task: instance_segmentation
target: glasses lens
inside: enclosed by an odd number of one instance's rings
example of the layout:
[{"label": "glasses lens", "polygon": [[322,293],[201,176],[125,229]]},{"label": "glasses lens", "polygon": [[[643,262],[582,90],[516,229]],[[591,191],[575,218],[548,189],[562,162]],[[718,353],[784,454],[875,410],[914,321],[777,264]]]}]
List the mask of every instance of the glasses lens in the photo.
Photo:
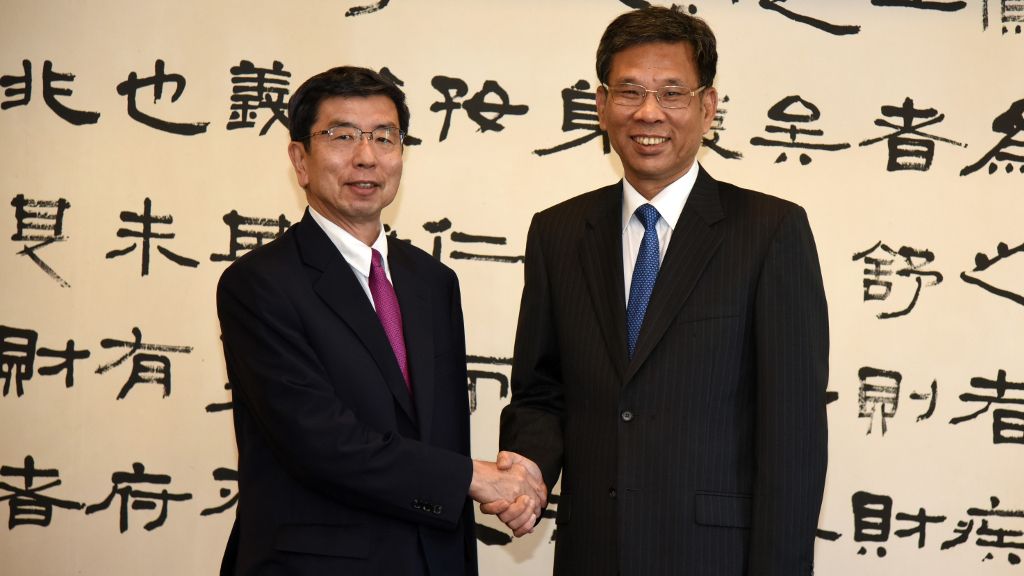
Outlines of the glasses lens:
[{"label": "glasses lens", "polygon": [[658,98],[662,106],[666,108],[671,108],[675,109],[688,107],[691,99],[691,92],[681,87],[671,86],[667,86],[659,89],[658,94]]},{"label": "glasses lens", "polygon": [[386,148],[395,147],[400,141],[398,130],[390,127],[382,127],[374,130],[371,136],[373,143],[379,147]]},{"label": "glasses lens", "polygon": [[641,86],[632,84],[621,84],[610,88],[613,101],[618,104],[631,106],[635,106],[641,104],[647,93],[645,88]]},{"label": "glasses lens", "polygon": [[380,127],[370,131],[364,131],[352,126],[334,126],[323,133],[332,146],[340,149],[347,150],[353,148],[362,139],[367,139],[375,149],[382,152],[396,149],[402,140],[401,132],[395,127]]},{"label": "glasses lens", "polygon": [[[625,106],[638,106],[642,104],[648,92],[647,88],[641,85],[624,83],[609,88],[611,99],[614,103]],[[666,86],[657,89],[657,100],[663,108],[675,109],[688,108],[692,99],[692,92],[687,88],[676,86]]]},{"label": "glasses lens", "polygon": [[335,145],[340,145],[352,144],[356,142],[360,134],[360,130],[350,126],[336,126],[325,130],[324,135],[328,141]]}]

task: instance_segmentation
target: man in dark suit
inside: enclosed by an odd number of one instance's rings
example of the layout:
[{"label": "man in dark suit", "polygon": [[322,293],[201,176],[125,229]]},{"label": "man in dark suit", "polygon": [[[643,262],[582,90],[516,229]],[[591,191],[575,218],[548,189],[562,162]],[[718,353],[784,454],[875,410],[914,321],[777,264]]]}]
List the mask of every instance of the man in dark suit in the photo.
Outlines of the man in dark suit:
[{"label": "man in dark suit", "polygon": [[828,352],[827,310],[817,255],[805,213],[798,205],[716,180],[694,160],[717,109],[715,37],[702,20],[667,8],[647,8],[624,14],[608,25],[597,52],[599,119],[623,165],[625,180],[561,203],[534,216],[527,240],[524,287],[514,354],[511,403],[502,413],[500,446],[518,455],[499,458],[499,467],[529,459],[538,464],[549,487],[561,476],[554,572],[561,575],[804,576],[812,574],[813,544],[825,478],[827,451],[825,401]]},{"label": "man in dark suit", "polygon": [[514,530],[531,527],[546,499],[546,488],[522,465],[500,472],[493,463],[470,460],[464,331],[456,274],[424,252],[384,235],[379,215],[396,195],[402,170],[402,142],[410,119],[403,92],[372,70],[340,66],[310,78],[291,96],[289,155],[310,207],[303,219],[275,241],[244,256],[225,271],[218,286],[217,298],[227,369],[232,388],[235,431],[239,454],[239,497],[237,516],[222,564],[222,574],[242,575],[457,576],[477,574],[473,507],[467,495],[503,511]]}]

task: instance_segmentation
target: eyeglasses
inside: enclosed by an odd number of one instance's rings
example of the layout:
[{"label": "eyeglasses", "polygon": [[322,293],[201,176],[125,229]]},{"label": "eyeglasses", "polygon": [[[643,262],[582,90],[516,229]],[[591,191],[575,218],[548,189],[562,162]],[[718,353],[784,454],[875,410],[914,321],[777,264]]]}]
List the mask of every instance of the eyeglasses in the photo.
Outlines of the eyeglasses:
[{"label": "eyeglasses", "polygon": [[692,90],[679,86],[664,86],[652,91],[641,85],[630,83],[622,83],[614,86],[602,85],[609,93],[611,101],[617,105],[635,107],[641,106],[649,93],[653,93],[661,107],[668,109],[687,109],[693,97],[707,87],[702,86]]},{"label": "eyeglasses", "polygon": [[364,131],[354,126],[345,124],[332,127],[312,133],[302,140],[310,139],[321,135],[326,136],[327,142],[331,147],[341,150],[351,150],[365,137],[371,144],[376,151],[384,153],[392,152],[398,149],[406,136],[404,132],[392,126],[377,127],[370,131]]}]

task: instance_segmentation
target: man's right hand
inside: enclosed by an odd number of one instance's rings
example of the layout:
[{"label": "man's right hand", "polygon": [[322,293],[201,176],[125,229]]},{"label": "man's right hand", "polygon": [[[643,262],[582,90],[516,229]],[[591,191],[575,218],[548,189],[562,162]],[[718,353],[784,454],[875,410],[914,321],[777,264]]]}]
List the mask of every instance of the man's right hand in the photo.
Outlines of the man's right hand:
[{"label": "man's right hand", "polygon": [[547,501],[547,490],[539,470],[533,462],[517,454],[509,452],[500,452],[497,463],[473,460],[473,476],[469,492],[470,497],[481,503],[481,511],[490,514],[496,514],[513,532],[517,537],[530,533],[538,520]]}]

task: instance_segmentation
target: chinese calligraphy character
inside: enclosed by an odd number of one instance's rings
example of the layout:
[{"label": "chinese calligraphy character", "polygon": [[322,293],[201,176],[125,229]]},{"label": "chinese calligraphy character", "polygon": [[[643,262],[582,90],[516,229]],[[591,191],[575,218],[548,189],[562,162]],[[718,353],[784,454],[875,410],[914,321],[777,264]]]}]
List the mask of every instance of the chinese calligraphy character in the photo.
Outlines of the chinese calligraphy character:
[{"label": "chinese calligraphy character", "polygon": [[[984,406],[974,413],[950,419],[950,423],[955,425],[975,418],[980,415],[989,411],[993,404],[1012,405],[1024,406],[1024,394],[1019,398],[1008,398],[1006,394],[1010,391],[1024,393],[1024,382],[1013,382],[1007,381],[1005,370],[999,369],[995,380],[978,377],[972,377],[970,383],[972,388],[978,390],[991,390],[995,395],[988,395],[973,393],[963,393],[958,397],[965,402],[985,402]],[[1024,410],[1008,409],[1001,408],[993,410],[993,444],[1024,444]]]},{"label": "chinese calligraphy character", "polygon": [[258,109],[270,110],[271,117],[261,128],[259,135],[264,136],[275,121],[279,122],[286,128],[290,125],[287,116],[287,97],[289,93],[289,80],[291,73],[285,70],[282,63],[275,60],[272,68],[258,68],[251,61],[241,60],[239,64],[231,68],[232,80],[231,113],[227,128],[229,130],[254,127]]},{"label": "chinese calligraphy character", "polygon": [[723,105],[730,101],[730,97],[726,94],[720,102],[715,114],[711,128],[712,134],[712,138],[702,137],[703,145],[707,147],[726,159],[740,159],[743,157],[742,153],[724,148],[719,143],[721,132],[725,132],[724,123],[724,117],[727,112],[727,108]]},{"label": "chinese calligraphy character", "polygon": [[32,84],[31,71],[31,63],[28,59],[22,61],[24,75],[18,76],[6,75],[0,76],[0,87],[4,87],[4,96],[12,98],[11,100],[6,100],[0,104],[0,109],[5,110],[15,107],[29,104],[31,97]]},{"label": "chinese calligraphy character", "polygon": [[373,13],[383,9],[389,4],[390,0],[379,0],[376,4],[353,7],[347,10],[345,14],[346,17],[350,17]]},{"label": "chinese calligraphy character", "polygon": [[[652,6],[647,0],[621,0],[622,4],[635,9],[647,8]],[[690,14],[697,14],[697,7],[691,4],[686,8]],[[683,10],[683,6],[675,4],[672,4],[670,9],[681,12]],[[732,0],[733,4],[739,0]]]},{"label": "chinese calligraphy character", "polygon": [[[924,109],[915,108],[913,100],[907,97],[901,107],[891,106],[882,106],[881,111],[885,117],[902,118],[902,126],[880,119],[875,119],[875,125],[891,128],[895,131],[886,136],[864,140],[859,146],[867,146],[888,139],[889,157],[887,167],[888,171],[910,170],[927,171],[930,167],[934,158],[935,140],[963,147],[967,145],[920,131],[924,127],[941,122],[945,116],[937,112],[934,108]],[[924,120],[917,124],[913,124],[916,119]]]},{"label": "chinese calligraphy character", "polygon": [[171,366],[170,359],[164,354],[137,353],[141,350],[157,352],[183,353],[188,354],[192,352],[192,347],[180,346],[145,344],[141,342],[141,332],[138,327],[132,327],[132,333],[134,338],[133,342],[110,339],[102,339],[101,346],[106,349],[113,348],[130,348],[126,354],[112,362],[96,369],[96,374],[102,374],[119,365],[131,356],[133,363],[131,373],[117,396],[118,401],[125,398],[128,392],[137,384],[157,384],[163,388],[163,397],[166,398],[171,392]]},{"label": "chinese calligraphy character", "polygon": [[484,365],[481,370],[467,367],[467,374],[471,413],[475,412],[477,407],[477,395],[480,382],[489,380],[497,382],[499,389],[499,398],[507,398],[509,393],[509,376],[499,371],[497,367],[503,367],[507,370],[511,368],[512,363],[511,358],[503,358],[467,355],[467,365],[478,364]]},{"label": "chinese calligraphy character", "polygon": [[55,375],[65,371],[65,387],[72,388],[74,383],[74,362],[90,357],[90,351],[76,349],[74,340],[68,340],[64,350],[57,350],[46,348],[35,349],[38,336],[36,331],[0,326],[0,378],[4,379],[3,395],[8,396],[12,381],[15,385],[15,394],[20,397],[24,394],[23,382],[30,380],[33,376],[35,357],[58,358],[63,361],[49,366],[40,366],[37,372],[43,376]]},{"label": "chinese calligraphy character", "polygon": [[212,474],[215,481],[222,482],[232,482],[235,486],[235,491],[222,487],[219,491],[220,497],[227,500],[220,505],[204,509],[200,513],[201,516],[207,516],[224,512],[236,505],[239,497],[237,490],[238,476],[237,470],[230,469],[221,467],[214,470]]},{"label": "chinese calligraphy character", "polygon": [[[260,218],[240,216],[235,209],[223,216],[224,223],[228,225],[230,232],[228,254],[211,254],[210,259],[218,262],[235,260],[243,253],[263,245],[265,240],[273,240],[285,231],[291,224],[283,214],[275,218]],[[252,242],[242,242],[247,238]]]},{"label": "chinese calligraphy character", "polygon": [[[1008,34],[1011,29],[1017,34],[1021,34],[1024,23],[1024,0],[1000,0],[1000,14],[1002,25],[1002,34]],[[987,30],[989,23],[989,13],[988,8],[989,0],[982,0],[983,30]]]},{"label": "chinese calligraphy character", "polygon": [[[997,244],[996,257],[990,257],[983,253],[977,253],[975,259],[975,266],[972,272],[984,272],[994,265],[1011,257],[1016,254],[1024,252],[1024,243],[1015,247],[1011,248],[1005,243]],[[991,283],[969,274],[965,270],[960,276],[963,281],[980,287],[991,294],[1007,299],[1024,306],[1024,294],[1019,294],[1007,289],[997,287]]]},{"label": "chinese calligraphy character", "polygon": [[[457,250],[453,250],[450,254],[451,259],[497,262],[502,263],[522,263],[525,257],[521,255],[513,256],[469,253]],[[452,241],[458,243],[475,243],[495,245],[507,245],[507,239],[503,237],[476,235],[453,231],[450,236]],[[424,229],[435,234],[446,231],[452,227],[451,220],[445,218],[436,222],[428,222],[423,225]],[[437,236],[434,240],[433,247],[434,258],[441,259],[441,237]]]},{"label": "chinese calligraphy character", "polygon": [[[379,71],[380,74],[397,86],[402,87],[406,84],[386,67],[382,67]],[[422,140],[409,134],[408,133],[403,141],[403,146],[414,146],[422,144]]]},{"label": "chinese calligraphy character", "polygon": [[1024,175],[1024,150],[1012,152],[1006,151],[1015,147],[1024,148],[1024,140],[1017,138],[1024,129],[1024,98],[1011,104],[1008,110],[996,117],[992,124],[992,130],[1005,135],[996,145],[977,162],[962,169],[960,175],[965,176],[974,172],[989,162],[988,174],[993,174],[998,168],[997,162],[1002,161],[1006,162],[1005,170],[1007,174],[1012,173],[1014,168],[1013,162],[1021,162],[1020,172]]},{"label": "chinese calligraphy character", "polygon": [[32,378],[34,370],[35,351],[38,334],[34,331],[21,329],[4,326],[0,326],[0,378],[4,378],[3,396],[8,396],[13,381],[16,395],[20,398],[24,393],[23,382]]},{"label": "chinese calligraphy character", "polygon": [[860,32],[860,26],[854,25],[838,25],[797,13],[780,5],[787,0],[759,0],[759,6],[767,10],[774,11],[793,21],[800,23],[805,24],[830,34],[838,36],[856,34]]},{"label": "chinese calligraphy character", "polygon": [[961,0],[947,1],[925,0],[871,0],[871,4],[875,6],[892,7],[905,7],[948,12],[953,12],[958,11],[966,7],[966,2]]},{"label": "chinese calligraphy character", "polygon": [[100,116],[100,112],[91,112],[74,110],[64,105],[57,100],[57,96],[71,96],[73,91],[69,88],[58,88],[52,85],[56,82],[70,82],[75,79],[75,75],[70,73],[58,73],[53,71],[51,61],[45,60],[43,68],[43,94],[44,102],[61,118],[73,125],[96,124]]},{"label": "chinese calligraphy character", "polygon": [[858,396],[859,406],[858,417],[870,419],[867,434],[871,433],[876,412],[880,415],[883,437],[887,431],[887,419],[895,416],[898,406],[900,384],[903,376],[897,372],[868,367],[861,367],[858,372],[860,387]]},{"label": "chinese calligraphy character", "polygon": [[59,350],[44,348],[39,348],[37,354],[41,357],[49,357],[61,359],[62,361],[56,364],[48,366],[39,366],[38,373],[43,376],[54,375],[65,371],[65,387],[69,388],[73,387],[74,381],[74,362],[88,358],[90,355],[90,350],[84,350],[76,349],[74,340],[68,340],[65,349]]},{"label": "chinese calligraphy character", "polygon": [[[479,132],[502,131],[505,127],[498,122],[506,115],[526,115],[529,106],[510,104],[508,93],[494,80],[485,81],[480,91],[463,102],[456,101],[468,94],[468,86],[462,79],[436,75],[432,80],[432,86],[444,96],[444,102],[436,102],[430,105],[431,112],[446,111],[439,141],[443,141],[447,138],[451,122],[452,112],[460,108],[465,110],[468,116],[479,128]],[[499,102],[488,101],[487,97],[492,94],[498,97]]]},{"label": "chinese calligraphy character", "polygon": [[[823,136],[824,132],[818,129],[804,128],[798,128],[797,124],[806,124],[815,122],[821,118],[820,110],[812,103],[795,94],[784,98],[770,108],[767,116],[773,121],[790,123],[788,127],[768,125],[764,128],[767,133],[783,133],[789,136],[788,141],[782,140],[772,140],[760,137],[755,137],[750,140],[751,144],[758,146],[763,146],[834,151],[849,148],[850,143],[838,143],[830,144],[796,140],[801,136]],[[801,153],[799,158],[802,165],[807,165],[812,161],[811,157],[805,153]],[[785,162],[788,158],[786,153],[782,152],[776,159],[776,163]]]},{"label": "chinese calligraphy character", "polygon": [[[59,473],[57,469],[40,469],[35,467],[34,458],[30,455],[26,455],[23,468],[5,466],[0,467],[0,476],[22,478],[22,488],[0,480],[0,489],[9,492],[6,496],[0,495],[0,502],[8,499],[9,513],[8,528],[12,529],[20,525],[34,525],[46,527],[50,525],[54,507],[70,510],[82,510],[84,503],[58,499],[40,493],[60,485]],[[35,481],[40,478],[53,480],[44,484],[35,485]]]},{"label": "chinese calligraphy character", "polygon": [[[990,507],[986,509],[972,507],[968,509],[968,515],[977,518],[981,518],[981,524],[978,528],[976,533],[978,537],[975,542],[979,547],[1024,550],[1024,541],[1019,540],[1024,534],[1024,530],[993,527],[993,523],[1003,523],[1024,520],[1024,510],[1009,510],[999,509],[1001,503],[999,498],[992,496],[990,500]],[[945,550],[961,545],[968,540],[975,525],[975,519],[967,521],[962,520],[958,522],[956,533],[957,537],[943,543],[940,549]],[[1022,557],[1017,553],[1012,551],[1007,553],[1007,562],[1012,565],[1019,565]],[[993,552],[988,552],[983,560],[994,560]]]},{"label": "chinese calligraphy character", "polygon": [[601,136],[604,154],[608,154],[610,150],[610,145],[607,133],[600,128],[596,104],[596,93],[590,90],[590,84],[585,80],[581,79],[571,87],[563,89],[561,93],[563,110],[562,132],[568,132],[579,130],[585,130],[589,133],[568,142],[546,149],[533,150],[533,154],[544,156],[579,146]]},{"label": "chinese calligraphy character", "polygon": [[927,524],[941,523],[946,520],[946,516],[928,516],[924,508],[920,508],[916,514],[896,513],[896,521],[909,521],[914,523],[914,527],[896,530],[894,533],[898,537],[903,538],[918,535],[917,548],[923,548],[925,544],[926,530]]},{"label": "chinese calligraphy character", "polygon": [[[934,261],[935,255],[927,249],[919,250],[904,246],[895,252],[888,246],[880,241],[868,249],[853,255],[853,261],[865,260],[863,288],[863,298],[865,302],[873,300],[884,301],[890,296],[892,289],[892,282],[886,279],[892,276],[891,268],[897,255],[904,260],[904,265],[894,274],[903,278],[915,277],[916,290],[909,304],[903,309],[893,312],[882,312],[876,315],[880,319],[888,319],[907,315],[913,310],[924,287],[937,285],[943,281],[942,274],[935,271],[921,270],[924,266]],[[931,282],[926,285],[923,280],[924,276],[931,277]]]},{"label": "chinese calligraphy character", "polygon": [[16,232],[10,239],[21,242],[37,242],[31,245],[26,244],[18,254],[27,256],[50,277],[63,287],[71,287],[68,283],[37,255],[37,251],[51,244],[68,240],[62,233],[64,212],[72,205],[64,198],[53,201],[27,199],[20,193],[10,202],[15,209]]},{"label": "chinese calligraphy character", "polygon": [[[212,413],[226,411],[231,410],[233,406],[232,402],[230,400],[227,402],[218,403],[214,403],[208,404],[205,408],[206,413]],[[224,389],[230,391],[231,387],[230,381],[224,384]]]},{"label": "chinese calligraphy character", "polygon": [[[887,542],[891,530],[892,508],[892,498],[884,495],[877,495],[862,491],[858,491],[852,495],[852,505],[854,516],[854,541],[859,542],[869,542],[882,543]],[[879,546],[877,553],[879,557],[883,557],[887,554],[885,547]],[[857,554],[866,555],[866,549],[862,546]]]},{"label": "chinese calligraphy character", "polygon": [[[144,525],[146,531],[151,531],[163,525],[167,519],[169,502],[180,502],[192,499],[192,493],[170,493],[166,487],[172,480],[170,475],[147,474],[143,464],[137,462],[132,464],[132,472],[122,471],[112,473],[113,488],[111,492],[103,501],[86,507],[85,513],[90,514],[107,509],[111,504],[116,496],[120,498],[120,520],[119,527],[121,534],[128,530],[129,510],[154,510],[160,504],[160,511],[157,517]],[[142,484],[154,485],[153,489],[140,489],[135,486]]]},{"label": "chinese calligraphy character", "polygon": [[150,77],[140,79],[137,73],[133,71],[129,74],[128,79],[118,84],[117,89],[118,94],[127,97],[128,114],[133,119],[149,127],[174,134],[190,136],[202,133],[207,130],[208,122],[184,123],[174,123],[151,116],[142,112],[137,106],[138,90],[152,86],[154,93],[154,103],[160,100],[163,95],[164,85],[170,83],[174,84],[174,91],[171,96],[171,102],[176,102],[182,94],[186,86],[186,80],[182,75],[165,73],[165,62],[158,58],[155,62],[155,74]]},{"label": "chinese calligraphy character", "polygon": [[[54,82],[72,82],[76,75],[69,73],[59,73],[53,71],[53,63],[49,60],[45,60],[43,68],[43,98],[48,107],[52,110],[61,118],[74,125],[95,124],[98,120],[101,113],[74,110],[59,102],[57,97],[71,96],[73,91],[69,88],[62,88],[54,86]],[[5,88],[4,96],[21,97],[0,103],[0,109],[6,109],[18,106],[28,105],[31,100],[32,85],[31,74],[31,63],[28,59],[22,61],[24,75],[20,76],[13,76],[5,75],[0,78],[0,86]]]},{"label": "chinese calligraphy character", "polygon": [[933,380],[930,387],[930,392],[926,393],[913,392],[910,394],[910,398],[915,401],[924,400],[930,401],[925,412],[917,417],[916,420],[918,422],[929,419],[934,413],[937,403],[937,380]]},{"label": "chinese calligraphy character", "polygon": [[[141,215],[123,210],[120,214],[121,222],[142,224],[142,231],[137,231],[126,228],[120,228],[117,233],[117,237],[142,238],[142,267],[141,276],[149,275],[150,255],[150,244],[152,239],[174,239],[175,233],[159,233],[153,232],[153,225],[158,224],[164,224],[168,225],[173,223],[173,217],[169,215],[163,216],[152,216],[152,201],[147,197],[144,201],[144,211]],[[157,250],[166,258],[179,265],[195,268],[199,265],[198,261],[179,255],[161,246],[157,246]],[[133,251],[138,247],[138,243],[134,243],[123,249],[109,251],[106,255],[106,259],[113,259],[127,254]]]}]

